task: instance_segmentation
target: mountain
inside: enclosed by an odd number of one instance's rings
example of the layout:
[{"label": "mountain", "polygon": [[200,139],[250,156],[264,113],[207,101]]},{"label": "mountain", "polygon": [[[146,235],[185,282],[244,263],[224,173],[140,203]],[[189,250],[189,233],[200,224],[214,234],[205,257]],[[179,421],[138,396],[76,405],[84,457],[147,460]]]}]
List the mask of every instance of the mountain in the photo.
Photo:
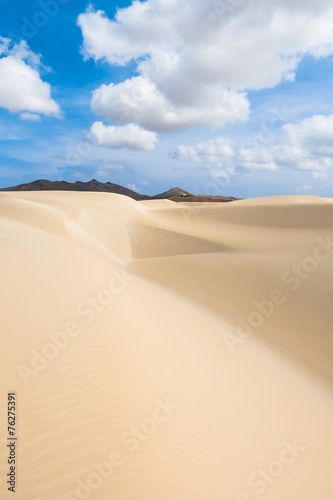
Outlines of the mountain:
[{"label": "mountain", "polygon": [[81,191],[102,192],[106,192],[120,194],[131,197],[136,200],[142,200],[147,198],[147,196],[139,194],[123,186],[111,183],[110,182],[102,183],[94,179],[87,182],[78,181],[74,183],[69,183],[65,181],[52,181],[41,179],[28,183],[6,188],[0,189],[0,191],[41,191],[45,190],[68,191]]},{"label": "mountain", "polygon": [[237,198],[226,196],[219,196],[199,195],[190,193],[180,188],[176,187],[157,195],[149,197],[152,199],[168,199],[172,201],[179,202],[188,202],[186,201],[195,202],[228,202],[237,200]]},{"label": "mountain", "polygon": [[120,185],[109,182],[103,183],[93,179],[87,182],[78,181],[71,183],[64,181],[52,181],[41,179],[29,183],[21,184],[16,186],[4,188],[0,188],[0,191],[41,191],[45,190],[60,191],[79,191],[106,192],[124,195],[138,201],[145,200],[168,199],[175,202],[228,202],[236,200],[237,198],[225,196],[217,196],[195,195],[188,192],[180,188],[176,187],[155,196],[150,196],[141,194]]},{"label": "mountain", "polygon": [[191,193],[188,192],[180,188],[176,187],[175,188],[171,188],[171,189],[162,193],[151,197],[151,199],[165,199],[178,196],[192,196]]}]

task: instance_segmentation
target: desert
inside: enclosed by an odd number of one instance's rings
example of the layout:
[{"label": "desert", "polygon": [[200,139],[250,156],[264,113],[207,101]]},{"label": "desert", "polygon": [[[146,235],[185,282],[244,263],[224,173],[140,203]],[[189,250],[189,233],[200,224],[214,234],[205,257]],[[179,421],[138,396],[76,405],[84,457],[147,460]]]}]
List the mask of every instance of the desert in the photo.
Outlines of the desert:
[{"label": "desert", "polygon": [[[6,405],[7,391],[16,393],[16,414],[17,500],[129,499],[141,500],[253,500],[310,499],[331,500],[333,492],[332,475],[332,301],[331,278],[333,267],[333,200],[309,196],[280,196],[220,203],[175,203],[169,200],[136,201],[120,194],[85,192],[0,192],[1,276],[1,362],[3,387],[1,405]],[[8,474],[7,449],[2,448],[2,480]],[[11,490],[0,497],[11,498]]]}]

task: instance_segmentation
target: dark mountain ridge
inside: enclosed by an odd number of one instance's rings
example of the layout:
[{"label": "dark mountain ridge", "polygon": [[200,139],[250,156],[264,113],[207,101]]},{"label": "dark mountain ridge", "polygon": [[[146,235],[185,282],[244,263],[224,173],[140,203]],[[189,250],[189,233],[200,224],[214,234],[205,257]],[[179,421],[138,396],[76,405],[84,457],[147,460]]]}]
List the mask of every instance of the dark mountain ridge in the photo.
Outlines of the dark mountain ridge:
[{"label": "dark mountain ridge", "polygon": [[217,196],[195,195],[177,187],[171,189],[167,191],[154,196],[143,195],[123,186],[109,182],[102,183],[94,179],[87,182],[78,181],[71,183],[64,181],[51,181],[43,179],[11,187],[4,188],[0,188],[0,191],[45,191],[49,190],[56,191],[76,191],[105,192],[119,194],[127,196],[137,201],[147,200],[166,199],[177,202],[227,202],[236,200],[237,198],[226,196]]}]

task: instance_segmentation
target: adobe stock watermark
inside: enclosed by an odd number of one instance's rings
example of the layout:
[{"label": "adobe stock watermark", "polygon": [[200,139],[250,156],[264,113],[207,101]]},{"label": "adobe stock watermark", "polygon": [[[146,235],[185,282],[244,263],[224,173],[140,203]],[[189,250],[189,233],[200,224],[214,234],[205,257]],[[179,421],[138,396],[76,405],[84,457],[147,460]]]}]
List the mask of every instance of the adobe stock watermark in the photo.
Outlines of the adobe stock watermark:
[{"label": "adobe stock watermark", "polygon": [[83,478],[76,479],[77,484],[73,492],[63,494],[60,500],[87,500],[102,486],[104,482],[110,479],[116,474],[117,470],[130,460],[130,456],[138,452],[143,443],[149,440],[151,436],[157,432],[161,425],[167,421],[180,407],[169,396],[162,399],[158,397],[155,401],[156,405],[149,416],[145,418],[140,422],[124,432],[120,437],[120,442],[104,461],[91,463],[90,472]]},{"label": "adobe stock watermark", "polygon": [[240,143],[239,148],[242,149],[246,149],[250,148],[255,151],[273,144],[276,140],[276,134],[281,130],[283,126],[288,124],[290,121],[286,108],[278,108],[274,107],[270,109],[269,118],[261,127],[261,130],[250,135],[245,141]]},{"label": "adobe stock watermark", "polygon": [[[210,197],[225,196],[225,186],[222,179],[217,177],[217,178],[210,176],[210,180],[206,182],[202,193],[198,189],[194,189],[192,194],[195,196],[203,196]],[[199,205],[194,205],[190,202],[186,202],[186,198],[184,198],[184,205],[181,206],[181,211],[182,217],[187,226],[190,224],[193,217],[198,215],[202,212],[203,206]],[[220,203],[229,203],[229,201],[223,202]],[[234,200],[231,199],[230,202]],[[202,203],[201,201],[197,203]]]},{"label": "adobe stock watermark", "polygon": [[[193,194],[200,194],[206,196],[224,196],[226,184],[232,176],[244,170],[242,165],[245,157],[247,161],[255,160],[257,153],[262,149],[274,144],[278,132],[282,127],[290,122],[286,108],[277,108],[275,107],[270,109],[268,118],[259,131],[252,134],[244,140],[238,143],[235,148],[235,156],[231,161],[226,163],[220,176],[210,174],[210,180],[206,182],[202,193],[197,190]],[[201,213],[202,208],[197,207],[182,207],[183,218],[186,224],[190,223],[192,217]],[[203,160],[203,163],[210,169],[214,167],[214,163]],[[223,162],[223,156],[214,155],[221,165]],[[208,152],[206,156],[211,156]],[[205,154],[201,156],[205,159]]]},{"label": "adobe stock watermark", "polygon": [[72,0],[40,0],[37,2],[40,9],[35,11],[33,15],[30,19],[25,16],[21,17],[22,24],[21,35],[26,39],[32,39],[37,35],[39,30],[43,28],[49,23],[50,19],[54,18],[59,12],[61,7],[66,5]]},{"label": "adobe stock watermark", "polygon": [[283,447],[278,456],[273,460],[264,465],[264,467],[258,469],[251,475],[247,478],[247,485],[250,490],[246,492],[244,491],[239,493],[235,499],[236,500],[251,500],[255,498],[251,495],[260,495],[264,494],[268,487],[274,483],[285,471],[287,467],[291,466],[306,450],[306,447],[299,445],[295,438],[292,442],[285,441],[282,443]]},{"label": "adobe stock watermark", "polygon": [[92,153],[94,148],[99,144],[97,143],[103,143],[104,132],[103,125],[96,124],[94,128],[94,138],[91,137],[90,132],[83,132],[80,140],[73,146],[68,146],[63,160],[57,160],[58,165],[61,169],[62,166],[72,167],[79,166],[83,160],[87,158]]},{"label": "adobe stock watermark", "polygon": [[[239,316],[237,322],[236,332],[224,332],[224,340],[230,353],[235,353],[235,346],[242,344],[254,334],[255,329],[262,327],[266,319],[270,318],[279,306],[286,302],[287,298],[286,290],[279,288],[275,288],[270,293],[268,297],[261,301],[253,301],[254,309],[245,319]],[[310,279],[311,275],[317,271],[322,263],[327,261],[333,254],[333,235],[329,234],[326,239],[318,238],[316,240],[318,244],[315,248],[312,256],[307,256],[298,264],[294,264],[282,274],[281,280],[283,285],[288,287],[288,291],[294,293],[300,289],[303,283]]]},{"label": "adobe stock watermark", "polygon": [[80,325],[77,318],[83,318],[84,324],[89,324],[112,303],[115,296],[123,292],[131,281],[136,278],[123,269],[121,272],[116,271],[112,271],[112,277],[107,284],[105,288],[101,289],[95,296],[89,297],[84,301],[78,304],[76,311],[76,318],[65,325],[62,331],[52,334],[51,332],[48,336],[49,341],[39,350],[35,349],[30,350],[32,357],[29,365],[20,364],[17,367],[18,372],[24,384],[28,385],[31,379],[36,377],[48,367],[49,363],[56,359],[60,352],[69,346],[73,339],[81,335],[84,330],[84,325]]}]

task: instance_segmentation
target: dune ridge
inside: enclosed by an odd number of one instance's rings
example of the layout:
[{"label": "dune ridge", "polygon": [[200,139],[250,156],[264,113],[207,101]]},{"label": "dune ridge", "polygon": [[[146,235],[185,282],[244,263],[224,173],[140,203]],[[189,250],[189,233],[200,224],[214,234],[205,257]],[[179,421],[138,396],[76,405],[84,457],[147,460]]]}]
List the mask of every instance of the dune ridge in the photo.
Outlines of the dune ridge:
[{"label": "dune ridge", "polygon": [[[333,464],[332,340],[333,200],[306,196],[278,197],[236,201],[230,204],[174,203],[168,200],[136,201],[116,193],[44,192],[0,192],[1,317],[2,415],[5,443],[7,392],[17,392],[17,500],[258,500],[331,500],[333,496],[332,468]],[[1,498],[13,498],[6,485],[7,450],[1,446]]]}]

